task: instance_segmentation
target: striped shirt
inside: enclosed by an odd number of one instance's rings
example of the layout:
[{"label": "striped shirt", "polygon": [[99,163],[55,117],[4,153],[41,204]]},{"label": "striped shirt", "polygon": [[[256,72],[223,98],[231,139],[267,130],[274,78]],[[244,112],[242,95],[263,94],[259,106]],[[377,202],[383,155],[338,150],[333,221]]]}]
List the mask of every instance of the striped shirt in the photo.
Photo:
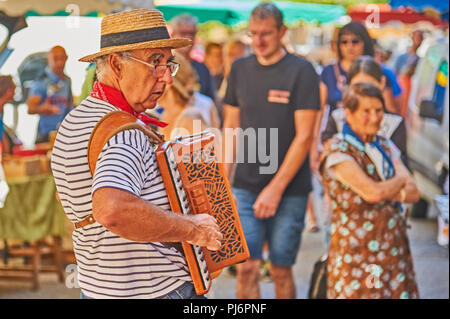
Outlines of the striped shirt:
[{"label": "striped shirt", "polygon": [[[138,130],[123,131],[112,137],[105,145],[98,159],[94,176],[90,174],[87,158],[87,148],[90,135],[96,123],[106,114],[119,108],[108,103],[90,96],[68,114],[60,126],[53,149],[51,165],[58,193],[65,212],[70,221],[74,223],[82,220],[92,213],[92,194],[97,190],[104,187],[112,187],[126,191],[169,211],[170,207],[159,169],[157,165],[154,150],[144,134]],[[72,235],[77,263],[79,285],[85,295],[90,298],[158,298],[174,290],[187,281],[191,280],[185,260],[178,251],[155,242],[135,242],[119,237],[96,222],[96,223],[74,230]]]}]

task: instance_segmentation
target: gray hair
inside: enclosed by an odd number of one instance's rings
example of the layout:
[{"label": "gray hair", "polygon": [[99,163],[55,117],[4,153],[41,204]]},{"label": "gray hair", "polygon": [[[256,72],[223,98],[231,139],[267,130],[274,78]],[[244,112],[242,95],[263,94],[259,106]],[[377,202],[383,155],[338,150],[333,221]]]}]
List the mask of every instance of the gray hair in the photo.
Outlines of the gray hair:
[{"label": "gray hair", "polygon": [[283,25],[283,15],[280,9],[272,3],[265,2],[260,4],[253,9],[251,13],[250,18],[261,20],[264,20],[269,18],[272,17],[275,19],[277,28],[280,29]]},{"label": "gray hair", "polygon": [[96,69],[96,77],[98,81],[102,82],[103,80],[104,72],[107,66],[108,60],[108,55],[104,55],[95,59]]},{"label": "gray hair", "polygon": [[[109,54],[106,54],[95,59],[96,69],[96,77],[98,81],[102,82],[105,74],[105,70],[106,70],[109,68],[108,61]],[[128,59],[125,59],[125,57],[123,63],[129,63]]]},{"label": "gray hair", "polygon": [[196,17],[194,17],[189,14],[182,14],[175,17],[171,20],[171,24],[175,32],[177,30],[179,25],[183,24],[184,25],[188,25],[197,26],[198,21]]}]

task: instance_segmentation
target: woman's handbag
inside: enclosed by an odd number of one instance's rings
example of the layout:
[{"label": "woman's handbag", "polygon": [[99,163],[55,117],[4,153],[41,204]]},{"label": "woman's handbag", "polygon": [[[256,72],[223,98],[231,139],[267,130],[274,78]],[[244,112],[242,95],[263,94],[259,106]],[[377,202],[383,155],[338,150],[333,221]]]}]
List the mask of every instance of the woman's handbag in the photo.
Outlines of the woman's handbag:
[{"label": "woman's handbag", "polygon": [[308,299],[327,299],[327,255],[323,255],[314,265],[314,267],[310,282],[310,286],[308,294]]}]

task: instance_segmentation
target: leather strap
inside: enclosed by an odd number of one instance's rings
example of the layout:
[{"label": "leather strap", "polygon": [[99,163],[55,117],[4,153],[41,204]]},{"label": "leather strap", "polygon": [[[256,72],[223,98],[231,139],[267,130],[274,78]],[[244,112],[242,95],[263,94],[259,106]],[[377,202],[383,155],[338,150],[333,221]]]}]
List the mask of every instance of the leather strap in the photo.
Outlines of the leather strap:
[{"label": "leather strap", "polygon": [[75,229],[76,229],[92,224],[96,222],[92,214],[91,214],[86,217],[86,218],[79,222],[74,223]]},{"label": "leather strap", "polygon": [[[124,111],[114,111],[105,115],[95,126],[90,136],[88,147],[88,162],[91,174],[93,177],[95,171],[97,160],[106,143],[115,135],[122,131],[136,129],[142,131],[149,139],[150,143],[157,145],[164,142],[164,136],[158,132],[142,124],[140,124],[134,116]],[[95,220],[92,214],[81,221],[75,224],[75,228],[83,227],[95,223]],[[169,248],[175,248],[184,255],[184,253],[180,243],[169,243],[163,242],[162,244]]]},{"label": "leather strap", "polygon": [[91,174],[93,176],[98,158],[105,144],[115,135],[122,131],[134,129],[141,130],[149,139],[152,144],[161,144],[164,140],[163,135],[142,124],[139,124],[135,116],[123,111],[114,111],[105,115],[95,126],[90,136],[88,147],[88,162]]},{"label": "leather strap", "polygon": [[[105,115],[96,125],[91,133],[88,145],[88,162],[91,174],[93,176],[98,158],[105,144],[115,135],[122,131],[134,129],[141,130],[145,135],[149,137],[150,142],[154,144],[158,144],[164,141],[164,137],[159,133],[139,123],[133,115],[123,111],[114,111]],[[91,214],[79,222],[74,223],[76,229],[92,224],[96,222],[92,214]]]}]

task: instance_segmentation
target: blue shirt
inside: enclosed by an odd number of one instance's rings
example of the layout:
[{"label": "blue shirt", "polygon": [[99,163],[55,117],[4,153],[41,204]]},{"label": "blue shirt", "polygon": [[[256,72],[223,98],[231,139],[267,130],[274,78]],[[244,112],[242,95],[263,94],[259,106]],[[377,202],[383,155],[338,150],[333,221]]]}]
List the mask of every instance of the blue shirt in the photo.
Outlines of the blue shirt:
[{"label": "blue shirt", "polygon": [[402,91],[397,79],[397,76],[393,70],[384,65],[380,65],[386,77],[386,83],[387,87],[391,87],[392,91],[394,97],[397,97],[401,95]]},{"label": "blue shirt", "polygon": [[394,68],[395,72],[399,75],[402,75],[407,73],[409,68],[413,67],[413,66],[417,65],[419,59],[417,55],[413,55],[407,52],[406,53],[399,55],[395,61]]},{"label": "blue shirt", "polygon": [[65,79],[61,79],[48,68],[46,68],[45,72],[40,79],[33,81],[29,92],[29,96],[39,96],[42,98],[41,103],[45,103],[46,99],[50,98],[52,104],[57,105],[60,110],[60,114],[48,115],[40,115],[40,119],[38,127],[38,133],[41,135],[45,135],[52,131],[56,130],[66,115],[70,110],[72,106],[71,80],[67,75]]},{"label": "blue shirt", "polygon": [[[328,92],[327,97],[327,103],[330,107],[332,111],[338,107],[342,102],[342,92],[341,90],[347,86],[348,76],[347,72],[344,71],[339,63],[337,63],[337,71],[335,71],[335,67],[333,63],[324,68],[320,76],[321,82],[323,82],[327,87]],[[391,88],[394,96],[395,97],[399,96],[402,92],[400,87],[397,81],[397,77],[393,71],[384,66],[380,66],[386,78],[386,87]]]},{"label": "blue shirt", "polygon": [[325,66],[320,75],[320,80],[326,85],[327,89],[327,99],[326,103],[331,107],[331,111],[335,109],[341,105],[338,104],[342,103],[342,90],[347,84],[347,73],[341,68],[340,63],[337,63],[337,72],[335,72],[335,63]]},{"label": "blue shirt", "polygon": [[0,112],[0,144],[3,140],[4,131],[3,116],[3,112]]},{"label": "blue shirt", "polygon": [[[3,124],[3,112],[1,112],[0,115],[0,144],[3,144],[3,134],[5,134],[5,126]],[[0,154],[1,156],[1,151]]]}]

